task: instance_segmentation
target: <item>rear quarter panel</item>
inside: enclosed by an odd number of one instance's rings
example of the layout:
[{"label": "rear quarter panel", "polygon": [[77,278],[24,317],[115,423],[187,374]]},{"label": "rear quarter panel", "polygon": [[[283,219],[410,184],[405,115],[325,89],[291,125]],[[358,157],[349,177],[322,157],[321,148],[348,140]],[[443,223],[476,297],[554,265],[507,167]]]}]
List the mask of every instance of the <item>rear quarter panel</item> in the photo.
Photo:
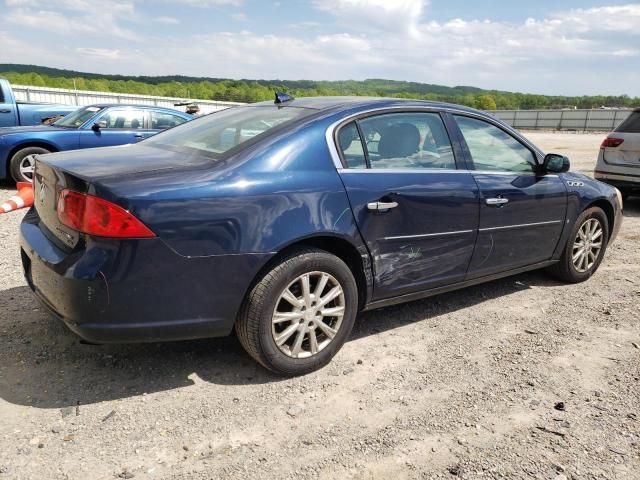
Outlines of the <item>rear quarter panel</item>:
[{"label": "rear quarter panel", "polygon": [[360,247],[361,241],[344,188],[330,156],[324,134],[326,126],[322,122],[295,129],[252,147],[250,151],[242,153],[243,158],[229,159],[225,162],[152,174],[139,173],[128,180],[118,179],[102,179],[93,186],[97,194],[108,197],[128,208],[146,224],[176,252],[186,257],[277,252],[292,242],[309,237],[322,235],[341,237]]}]

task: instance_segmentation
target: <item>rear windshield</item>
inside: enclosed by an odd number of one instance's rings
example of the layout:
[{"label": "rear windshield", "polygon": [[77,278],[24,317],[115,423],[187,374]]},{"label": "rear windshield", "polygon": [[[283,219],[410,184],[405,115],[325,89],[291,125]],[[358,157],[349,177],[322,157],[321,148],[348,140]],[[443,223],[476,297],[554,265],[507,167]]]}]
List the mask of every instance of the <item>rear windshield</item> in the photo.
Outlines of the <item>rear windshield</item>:
[{"label": "rear windshield", "polygon": [[616,132],[627,133],[640,133],[640,111],[633,111],[622,124],[615,129]]},{"label": "rear windshield", "polygon": [[279,127],[285,126],[299,119],[312,114],[314,110],[292,107],[279,107],[275,106],[247,106],[231,108],[211,114],[194,121],[186,123],[159,134],[145,141],[145,144],[182,151],[190,151],[191,153],[217,159],[233,148],[249,140],[266,136],[271,131]]}]

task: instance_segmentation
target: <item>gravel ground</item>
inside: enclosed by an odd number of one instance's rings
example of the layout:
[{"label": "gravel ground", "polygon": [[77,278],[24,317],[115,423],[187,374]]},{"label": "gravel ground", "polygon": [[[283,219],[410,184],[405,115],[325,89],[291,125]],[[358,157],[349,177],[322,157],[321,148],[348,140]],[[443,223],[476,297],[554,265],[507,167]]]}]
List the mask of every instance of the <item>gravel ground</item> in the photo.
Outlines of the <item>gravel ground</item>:
[{"label": "gravel ground", "polygon": [[[586,479],[640,478],[640,198],[627,201],[623,228],[595,277],[581,285],[563,285],[541,272],[533,272],[425,300],[360,315],[350,341],[327,368],[302,378],[280,379],[253,364],[235,338],[148,345],[85,346],[60,323],[47,317],[30,295],[21,274],[17,235],[21,212],[0,217],[0,479],[106,479],[113,478],[160,479],[335,478],[354,479],[501,478]],[[576,171],[591,172],[602,135],[530,133],[531,139],[546,150],[570,154]],[[0,198],[11,195],[10,184],[0,184]]]}]

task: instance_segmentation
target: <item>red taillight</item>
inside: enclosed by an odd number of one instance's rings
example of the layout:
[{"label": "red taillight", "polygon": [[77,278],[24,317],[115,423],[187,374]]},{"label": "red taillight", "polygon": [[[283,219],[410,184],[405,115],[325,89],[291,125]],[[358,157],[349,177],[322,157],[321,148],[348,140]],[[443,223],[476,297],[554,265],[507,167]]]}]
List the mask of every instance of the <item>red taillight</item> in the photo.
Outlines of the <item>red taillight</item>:
[{"label": "red taillight", "polygon": [[154,233],[135,217],[121,207],[103,199],[93,196],[69,190],[63,190],[60,195],[57,207],[58,218],[65,225],[80,232],[96,236],[118,238],[144,238],[155,237]]},{"label": "red taillight", "polygon": [[610,147],[615,148],[621,145],[624,141],[624,139],[616,138],[605,138],[601,145],[601,148]]}]

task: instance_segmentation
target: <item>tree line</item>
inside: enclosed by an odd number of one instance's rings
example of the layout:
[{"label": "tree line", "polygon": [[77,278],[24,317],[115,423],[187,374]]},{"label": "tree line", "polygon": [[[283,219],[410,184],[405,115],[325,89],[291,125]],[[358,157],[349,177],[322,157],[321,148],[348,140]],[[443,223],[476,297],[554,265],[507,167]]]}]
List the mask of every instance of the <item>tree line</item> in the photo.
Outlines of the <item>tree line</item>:
[{"label": "tree line", "polygon": [[334,96],[346,95],[409,98],[456,103],[484,110],[583,108],[598,108],[602,107],[619,108],[640,107],[640,97],[618,96],[551,96],[490,90],[461,86],[456,87],[376,79],[356,81],[285,81],[212,79],[180,76],[148,77],[133,77],[90,74],[32,66],[10,65],[0,65],[0,76],[15,84],[46,87],[173,97],[240,102],[248,103],[272,99],[275,91],[283,91],[297,97],[312,96]]}]

